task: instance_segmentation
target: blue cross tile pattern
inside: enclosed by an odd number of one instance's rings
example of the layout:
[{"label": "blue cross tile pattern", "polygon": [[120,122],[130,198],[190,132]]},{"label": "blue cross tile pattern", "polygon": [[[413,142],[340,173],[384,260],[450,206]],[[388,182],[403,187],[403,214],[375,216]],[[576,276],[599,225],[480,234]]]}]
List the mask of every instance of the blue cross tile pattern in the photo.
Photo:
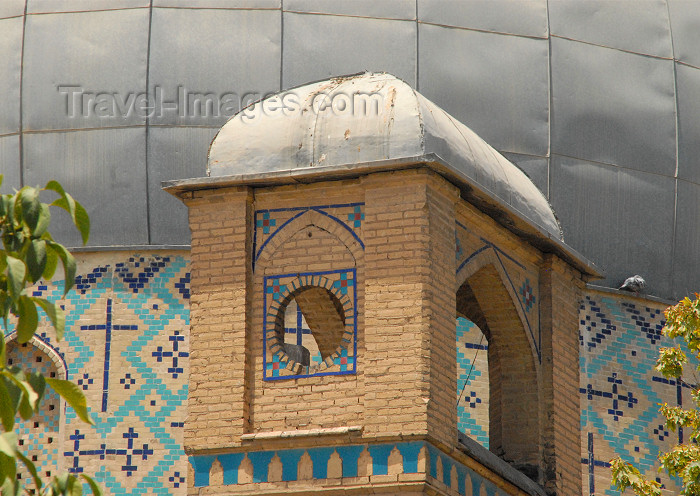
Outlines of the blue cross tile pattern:
[{"label": "blue cross tile pattern", "polygon": [[[53,412],[56,428],[28,425],[26,442],[36,444],[38,462],[44,471],[53,471],[61,456],[70,472],[94,474],[98,482],[112,495],[184,495],[186,491],[187,460],[183,451],[183,426],[187,394],[189,306],[189,273],[187,260],[180,256],[128,255],[116,264],[92,266],[76,277],[77,287],[63,300],[66,313],[66,329],[64,339],[57,345],[57,357],[65,361],[67,378],[78,384],[86,394],[90,414],[97,424],[93,429],[80,421],[71,408],[65,408],[64,440],[59,440],[57,407]],[[63,281],[41,283],[34,288],[36,294],[54,301],[62,296]],[[50,330],[41,339],[55,347]]]},{"label": "blue cross tile pattern", "polygon": [[682,406],[689,401],[690,386],[682,381],[664,378],[654,369],[660,347],[673,345],[672,341],[660,334],[664,324],[661,304],[652,307],[631,298],[627,300],[603,294],[593,294],[585,296],[580,311],[580,349],[582,409],[581,413],[583,482],[585,496],[597,495],[618,496],[619,492],[610,488],[609,460],[618,455],[639,468],[650,478],[659,480],[672,494],[678,492],[677,481],[657,472],[657,454],[684,440],[682,429],[674,433],[665,428],[665,419],[658,413],[659,403]]}]

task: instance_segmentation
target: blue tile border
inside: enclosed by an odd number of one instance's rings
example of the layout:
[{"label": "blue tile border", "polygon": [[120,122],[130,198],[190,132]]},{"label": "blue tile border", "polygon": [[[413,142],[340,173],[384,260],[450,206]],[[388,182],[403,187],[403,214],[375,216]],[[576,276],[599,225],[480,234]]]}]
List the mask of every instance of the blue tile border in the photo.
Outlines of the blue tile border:
[{"label": "blue tile border", "polygon": [[[450,487],[452,482],[451,477],[453,466],[457,475],[457,490],[463,495],[468,477],[474,495],[478,495],[481,487],[491,496],[506,496],[497,486],[457,460],[446,454],[427,441],[410,441],[404,442],[318,447],[257,451],[242,453],[215,455],[196,455],[188,457],[195,471],[194,487],[198,488],[210,486],[209,473],[214,462],[218,459],[224,471],[224,485],[236,485],[241,483],[237,473],[241,463],[246,456],[253,466],[253,483],[269,483],[268,472],[271,460],[276,456],[282,461],[282,475],[280,483],[298,481],[298,465],[303,455],[307,453],[312,462],[313,479],[327,479],[327,465],[332,455],[337,452],[342,460],[342,478],[358,478],[358,462],[363,452],[368,451],[372,459],[372,475],[388,474],[388,459],[392,451],[396,449],[402,457],[402,473],[407,474],[424,473],[420,470],[419,463],[421,451],[427,455],[426,473]],[[438,458],[442,465],[442,477],[438,478]]]}]

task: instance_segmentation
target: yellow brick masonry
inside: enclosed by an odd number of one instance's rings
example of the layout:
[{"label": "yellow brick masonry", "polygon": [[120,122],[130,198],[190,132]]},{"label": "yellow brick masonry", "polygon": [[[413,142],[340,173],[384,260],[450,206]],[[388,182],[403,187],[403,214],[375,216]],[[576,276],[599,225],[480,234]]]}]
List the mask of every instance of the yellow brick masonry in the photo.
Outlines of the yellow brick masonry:
[{"label": "yellow brick masonry", "polygon": [[[560,496],[580,495],[580,436],[579,431],[577,318],[582,276],[552,255],[545,256],[464,201],[453,186],[428,168],[371,174],[360,179],[266,188],[227,188],[186,193],[192,236],[190,395],[185,433],[186,452],[194,454],[381,442],[392,440],[426,439],[516,495],[520,492],[457,450],[455,320],[457,279],[455,273],[455,216],[479,236],[493,241],[526,265],[528,278],[539,283],[542,318],[542,370],[528,374],[508,374],[514,363],[524,359],[535,365],[527,336],[516,346],[495,346],[501,350],[488,366],[493,389],[515,398],[535,395],[537,406],[530,410],[514,400],[491,416],[491,425],[500,424],[500,440],[522,461],[537,465],[550,488]],[[266,381],[262,381],[263,276],[275,274],[332,270],[357,268],[358,374]],[[454,490],[423,474],[390,474],[359,481],[309,480],[286,483],[245,484],[225,488],[215,483],[220,469],[215,463],[209,488],[193,488],[190,475],[190,494],[318,494],[345,493],[346,484],[362,490],[354,494],[454,494]],[[257,209],[283,208],[364,201],[364,219],[361,232],[365,250],[341,226],[312,211],[291,222],[269,243],[252,270],[253,211]],[[523,325],[512,305],[513,296],[494,283],[503,279],[494,270],[476,274],[484,287],[476,299],[490,311],[490,327],[506,339],[509,327]],[[264,440],[241,439],[243,435],[290,430],[324,429],[361,425],[363,432],[344,436]],[[329,474],[336,474],[337,467],[329,464]],[[279,467],[272,464],[272,481]],[[239,472],[245,481],[245,466]]]},{"label": "yellow brick masonry", "polygon": [[455,306],[454,280],[454,203],[458,195],[452,187],[425,171],[376,174],[366,180],[365,206],[366,284],[365,320],[366,326],[365,436],[430,434],[450,447],[456,443],[456,418],[454,410],[456,383],[455,330],[454,310]]},{"label": "yellow brick masonry", "polygon": [[571,331],[578,328],[579,311],[578,306],[584,286],[579,274],[554,255],[547,255],[542,265],[540,281],[540,309],[542,317],[542,370],[541,379],[544,383],[540,388],[543,394],[541,400],[543,409],[540,416],[544,467],[548,471],[546,487],[560,496],[581,494],[580,433],[580,408],[578,396],[573,393],[579,386],[578,334]]},{"label": "yellow brick masonry", "polygon": [[252,192],[247,188],[200,191],[184,202],[189,206],[190,225],[192,233],[191,252],[191,328],[194,336],[191,340],[191,368],[188,407],[188,420],[185,427],[185,445],[188,450],[208,450],[227,447],[239,443],[240,437],[247,429],[249,391],[244,380],[246,363],[249,359],[246,331],[249,326],[249,300],[252,296],[250,266],[247,262],[251,246]]}]

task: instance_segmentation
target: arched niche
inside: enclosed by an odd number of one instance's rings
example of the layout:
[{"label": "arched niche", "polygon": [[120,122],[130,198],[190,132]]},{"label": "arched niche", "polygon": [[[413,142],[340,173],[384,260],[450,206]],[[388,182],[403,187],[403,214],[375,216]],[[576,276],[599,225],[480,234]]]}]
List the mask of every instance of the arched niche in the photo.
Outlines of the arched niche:
[{"label": "arched niche", "polygon": [[456,305],[456,317],[465,317],[476,324],[487,339],[489,395],[489,450],[496,454],[537,481],[539,460],[539,407],[537,355],[511,293],[504,282],[506,277],[493,264],[484,259],[481,264],[470,267],[462,276],[462,282],[457,290]]},{"label": "arched niche", "polygon": [[[15,430],[19,436],[18,444],[24,455],[33,461],[41,478],[49,478],[64,471],[63,455],[64,417],[64,400],[47,385],[39,410],[29,420],[16,419]],[[26,372],[38,372],[49,378],[65,379],[67,375],[66,363],[58,351],[46,341],[36,336],[26,343],[18,343],[14,334],[5,337],[7,362],[9,367],[18,366]],[[18,477],[24,480],[27,485],[32,483],[31,475],[21,464],[18,468]]]}]

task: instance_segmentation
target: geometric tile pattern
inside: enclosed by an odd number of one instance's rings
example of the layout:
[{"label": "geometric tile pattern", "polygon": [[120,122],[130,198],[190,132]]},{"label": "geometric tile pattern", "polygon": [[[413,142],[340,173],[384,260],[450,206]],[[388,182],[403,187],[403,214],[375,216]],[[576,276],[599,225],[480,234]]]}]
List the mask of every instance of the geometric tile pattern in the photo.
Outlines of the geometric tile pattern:
[{"label": "geometric tile pattern", "polygon": [[[319,447],[304,449],[293,449],[188,457],[195,471],[194,487],[205,487],[210,485],[210,471],[215,461],[219,462],[223,470],[223,485],[234,485],[242,483],[240,470],[243,465],[252,464],[252,483],[267,483],[272,464],[281,463],[281,482],[297,481],[301,464],[310,464],[308,471],[314,479],[329,479],[331,460],[340,458],[342,465],[342,478],[349,478],[361,475],[388,475],[390,460],[397,460],[404,474],[419,473],[426,473],[462,494],[473,496],[505,496],[506,494],[494,484],[429,443],[422,441],[369,445],[348,445],[329,447]],[[330,477],[341,476],[340,472]]]},{"label": "geometric tile pattern", "polygon": [[[47,387],[42,400],[40,411],[28,420],[21,420],[18,416],[15,430],[19,437],[19,444],[23,454],[33,461],[39,474],[44,478],[56,475],[60,472],[59,460],[60,441],[59,437],[60,421],[60,408],[59,397],[52,389]],[[19,345],[14,342],[9,342],[7,349],[7,362],[9,366],[21,365],[25,371],[38,372],[47,377],[58,377],[58,371],[56,366],[48,355],[37,347],[30,343]],[[18,477],[23,479],[26,487],[33,487],[31,477],[22,465],[18,465]]]},{"label": "geometric tile pattern", "polygon": [[[111,253],[108,263],[99,263],[105,256],[78,253],[79,269],[75,287],[63,301],[66,314],[65,336],[59,344],[54,341],[52,328],[43,323],[39,325],[44,337],[65,359],[68,379],[78,384],[87,397],[89,415],[97,422],[94,428],[80,421],[71,408],[66,408],[64,433],[61,448],[48,453],[51,463],[63,456],[63,466],[71,472],[92,474],[107,492],[114,495],[169,494],[186,494],[183,476],[187,473],[187,461],[183,449],[183,426],[187,396],[189,316],[189,274],[187,260],[181,256],[138,255],[132,256]],[[54,301],[62,296],[63,281],[42,282],[34,288],[33,294]]]},{"label": "geometric tile pattern", "polygon": [[457,391],[458,401],[457,405],[458,425],[458,430],[475,440],[485,447],[489,448],[489,393],[488,370],[488,344],[485,337],[474,323],[463,317],[458,317],[456,326],[457,360]]},{"label": "geometric tile pattern", "polygon": [[254,214],[253,253],[253,265],[257,261],[267,244],[292,221],[310,211],[316,212],[328,218],[339,225],[353,236],[364,250],[364,244],[362,240],[361,230],[364,219],[364,203],[349,203],[347,204],[335,204],[301,207],[256,210]]},{"label": "geometric tile pattern", "polygon": [[[57,429],[57,398],[48,391],[40,418],[19,424],[24,448],[44,474],[61,468],[94,474],[109,494],[186,494],[187,460],[182,448],[188,368],[189,276],[186,259],[180,256],[135,256],[110,254],[109,263],[91,263],[91,255],[81,255],[76,287],[63,302],[66,312],[65,339],[56,344],[51,327],[40,323],[39,340],[54,350],[67,370],[67,378],[77,383],[87,396],[90,413],[98,425],[94,429],[80,422],[69,407],[64,413],[65,430]],[[672,433],[665,428],[656,403],[691,405],[689,388],[681,382],[661,377],[654,369],[659,347],[671,344],[659,333],[663,325],[663,304],[591,291],[581,305],[579,330],[581,386],[582,471],[585,496],[619,494],[610,488],[608,461],[618,454],[664,484],[665,495],[678,494],[677,483],[655,469],[658,453],[683,439],[683,432]],[[457,319],[458,398],[459,429],[484,445],[488,445],[488,387],[487,344],[476,327],[465,319]],[[537,330],[537,284],[530,282],[518,263],[505,257],[497,247],[470,239],[463,229],[458,230],[461,266],[481,252],[491,251],[512,285],[523,310]],[[325,274],[308,274],[304,277],[325,277],[330,288],[353,310],[355,302],[354,269]],[[30,345],[10,348],[9,357],[25,364],[41,364],[49,375],[55,367],[42,351]],[[266,305],[290,291],[297,274],[266,279]],[[346,374],[354,365],[356,338],[353,319],[353,332],[344,357],[341,350],[328,370]],[[62,295],[62,281],[37,283],[30,294],[55,301]],[[345,207],[345,216],[333,215],[353,230],[363,223],[361,203]],[[280,215],[271,210],[268,225],[260,225],[262,242],[298,211]],[[291,339],[305,338],[308,327],[302,320],[301,327],[295,322],[287,326]],[[221,455],[225,478],[234,476],[226,469],[236,455]],[[371,450],[381,466],[386,447]],[[279,454],[284,466],[298,454]],[[254,455],[250,460],[258,464],[266,455]],[[290,309],[288,323],[297,318],[296,310]],[[312,459],[322,456],[313,449],[308,450]],[[406,463],[410,457],[396,444]],[[443,467],[450,461],[440,459]]]},{"label": "geometric tile pattern", "polygon": [[658,412],[658,404],[667,402],[671,405],[691,405],[689,386],[663,377],[654,369],[660,347],[673,345],[671,341],[660,334],[664,321],[663,310],[665,305],[596,293],[591,293],[585,297],[580,309],[580,336],[582,456],[584,495],[619,495],[610,486],[609,460],[618,455],[632,463],[648,476],[661,482],[665,487],[664,495],[678,494],[677,481],[670,480],[666,474],[657,472],[659,452],[683,440],[683,431],[673,433],[665,429],[664,418]]},{"label": "geometric tile pattern", "polygon": [[503,283],[520,312],[527,332],[538,356],[541,361],[538,293],[537,268],[528,270],[526,266],[495,244],[474,232],[461,222],[456,221],[455,233],[456,243],[455,253],[457,274],[471,263],[481,259],[493,265],[504,278]]},{"label": "geometric tile pattern", "polygon": [[[356,268],[340,270],[265,276],[263,280],[263,304],[264,312],[262,338],[263,342],[263,380],[275,380],[313,376],[355,374],[356,370],[357,328],[355,309],[357,305],[356,281]],[[294,294],[307,287],[323,288],[334,298],[343,311],[343,319],[345,328],[336,351],[325,359],[321,359],[315,339],[293,298]],[[300,344],[309,351],[311,358],[310,365],[303,365],[294,361],[285,351],[283,343]],[[283,329],[276,329],[279,321],[283,322],[284,337],[277,335]]]}]

